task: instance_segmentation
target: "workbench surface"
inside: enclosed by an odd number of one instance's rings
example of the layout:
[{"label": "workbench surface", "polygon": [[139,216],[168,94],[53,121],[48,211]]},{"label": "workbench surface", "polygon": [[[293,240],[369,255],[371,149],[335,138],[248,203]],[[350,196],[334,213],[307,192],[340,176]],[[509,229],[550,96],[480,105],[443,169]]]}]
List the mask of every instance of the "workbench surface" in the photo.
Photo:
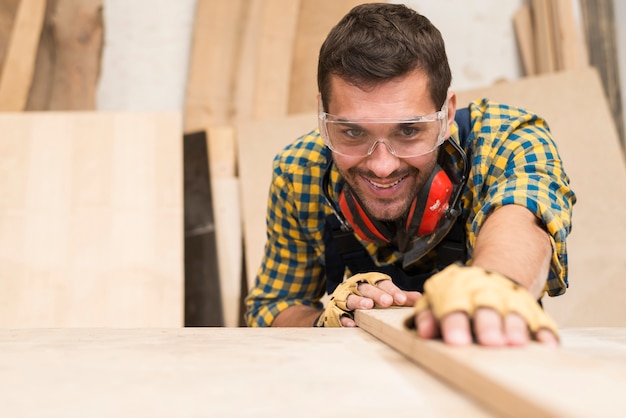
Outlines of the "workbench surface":
[{"label": "workbench surface", "polygon": [[[221,328],[136,329],[0,329],[0,401],[3,416],[20,417],[42,416],[77,417],[123,416],[144,417],[349,417],[353,416],[370,417],[488,417],[494,415],[477,403],[424,370],[362,329],[288,328],[275,329]],[[626,329],[563,329],[563,350],[591,359],[626,364]]]}]

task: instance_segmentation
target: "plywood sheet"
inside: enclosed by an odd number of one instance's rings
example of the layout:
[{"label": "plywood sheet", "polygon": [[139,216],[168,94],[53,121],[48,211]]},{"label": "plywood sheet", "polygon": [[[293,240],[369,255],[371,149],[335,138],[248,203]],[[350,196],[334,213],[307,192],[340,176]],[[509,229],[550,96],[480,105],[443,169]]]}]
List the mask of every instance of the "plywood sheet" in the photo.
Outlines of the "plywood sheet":
[{"label": "plywood sheet", "polygon": [[183,260],[182,168],[181,117],[179,113],[105,113],[85,112],[65,113],[0,113],[0,271],[0,327],[60,327],[107,326],[130,327],[155,326],[181,326],[183,318]]},{"label": "plywood sheet", "polygon": [[626,326],[626,306],[623,302],[626,289],[624,274],[626,266],[626,212],[623,208],[626,203],[626,166],[624,157],[599,78],[595,70],[590,69],[529,78],[515,82],[498,84],[488,88],[458,93],[457,106],[463,106],[473,99],[487,97],[500,102],[527,108],[540,114],[548,121],[578,201],[574,208],[572,233],[568,240],[568,249],[570,272],[570,287],[565,295],[555,298],[544,298],[547,310],[552,313],[560,326]]},{"label": "plywood sheet", "polygon": [[[573,335],[579,347],[563,349],[547,347],[534,343],[521,348],[495,349],[472,345],[464,347],[452,347],[438,340],[424,340],[404,327],[403,322],[412,312],[411,308],[392,308],[367,311],[357,311],[355,319],[360,327],[405,355],[424,368],[430,371],[503,416],[528,417],[566,417],[619,416],[626,412],[626,400],[622,395],[626,389],[626,331],[621,330],[620,361],[603,360],[585,355],[581,341],[585,340],[584,334]],[[592,344],[601,337],[602,332],[598,332],[587,341]],[[595,344],[595,352],[602,352],[603,344]],[[569,344],[566,333],[563,344],[566,348]]]},{"label": "plywood sheet", "polygon": [[303,114],[255,121],[242,122],[238,125],[237,130],[238,153],[241,194],[241,211],[243,219],[244,249],[246,256],[246,268],[249,286],[251,286],[261,263],[266,235],[265,225],[268,194],[272,176],[272,162],[275,155],[285,146],[300,136],[314,129],[317,123],[316,114]]},{"label": "plywood sheet", "polygon": [[[413,365],[403,357],[361,330],[301,328],[297,329],[203,328],[188,328],[179,330],[0,330],[0,384],[3,388],[0,395],[3,413],[8,416],[110,417],[115,416],[186,417],[354,417],[416,417],[452,417],[487,417],[492,416],[475,404]],[[339,384],[347,378],[349,384]]]}]

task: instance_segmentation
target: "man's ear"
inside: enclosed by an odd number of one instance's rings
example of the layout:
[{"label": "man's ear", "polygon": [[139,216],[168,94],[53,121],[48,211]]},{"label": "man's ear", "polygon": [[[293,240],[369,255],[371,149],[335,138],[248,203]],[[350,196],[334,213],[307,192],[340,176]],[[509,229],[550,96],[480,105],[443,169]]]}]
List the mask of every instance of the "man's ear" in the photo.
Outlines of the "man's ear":
[{"label": "man's ear", "polygon": [[448,96],[449,94],[448,101],[448,106],[447,119],[448,117],[444,138],[450,138],[451,128],[455,118],[456,106],[456,95],[454,91],[449,91]]}]

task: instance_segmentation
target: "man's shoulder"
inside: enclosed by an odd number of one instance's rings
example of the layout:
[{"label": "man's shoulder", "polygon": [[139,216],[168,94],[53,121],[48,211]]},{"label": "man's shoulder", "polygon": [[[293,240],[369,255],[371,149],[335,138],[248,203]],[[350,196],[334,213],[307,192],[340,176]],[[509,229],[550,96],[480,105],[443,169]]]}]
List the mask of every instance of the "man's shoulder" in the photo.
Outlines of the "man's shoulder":
[{"label": "man's shoulder", "polygon": [[327,149],[322,139],[319,134],[319,131],[315,129],[301,136],[283,148],[274,158],[274,166],[284,172],[290,172],[310,169],[316,167],[326,167],[328,163]]}]

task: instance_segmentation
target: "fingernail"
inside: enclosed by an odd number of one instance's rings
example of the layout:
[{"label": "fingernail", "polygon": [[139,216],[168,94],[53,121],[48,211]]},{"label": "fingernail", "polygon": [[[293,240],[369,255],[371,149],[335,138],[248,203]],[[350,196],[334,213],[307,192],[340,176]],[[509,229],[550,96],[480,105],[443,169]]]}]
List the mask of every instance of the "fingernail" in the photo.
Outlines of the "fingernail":
[{"label": "fingernail", "polygon": [[403,293],[398,293],[396,296],[396,303],[400,305],[404,304],[406,302],[407,298],[405,294]]},{"label": "fingernail", "polygon": [[382,305],[383,304],[384,306],[388,306],[391,305],[393,302],[393,298],[392,296],[388,294],[383,294],[380,299]]}]

